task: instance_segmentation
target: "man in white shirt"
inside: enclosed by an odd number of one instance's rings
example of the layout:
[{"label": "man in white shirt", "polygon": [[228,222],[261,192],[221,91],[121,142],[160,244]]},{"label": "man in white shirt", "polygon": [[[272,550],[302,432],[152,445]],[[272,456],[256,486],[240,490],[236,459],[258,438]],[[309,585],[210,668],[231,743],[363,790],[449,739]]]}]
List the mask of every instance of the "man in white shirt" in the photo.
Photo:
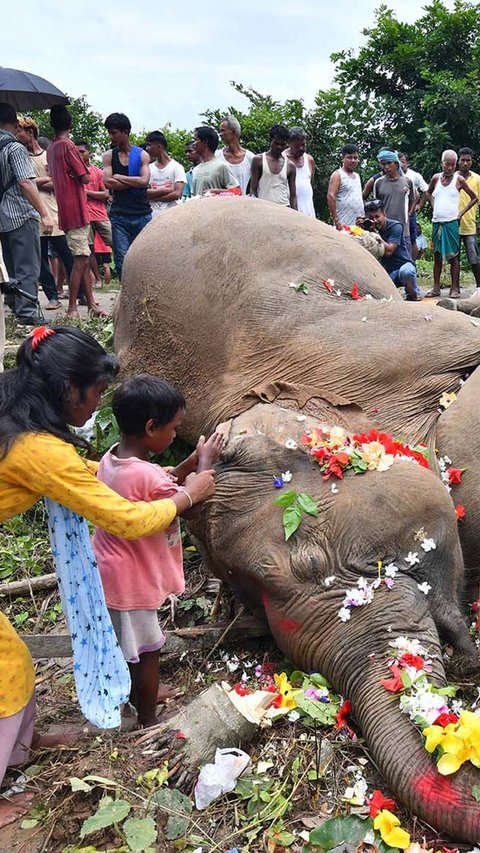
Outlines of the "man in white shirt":
[{"label": "man in white shirt", "polygon": [[180,203],[186,180],[184,166],[169,156],[166,138],[161,131],[156,130],[148,134],[145,141],[145,148],[151,159],[150,167],[150,181],[147,196],[152,208],[152,216],[155,217]]}]

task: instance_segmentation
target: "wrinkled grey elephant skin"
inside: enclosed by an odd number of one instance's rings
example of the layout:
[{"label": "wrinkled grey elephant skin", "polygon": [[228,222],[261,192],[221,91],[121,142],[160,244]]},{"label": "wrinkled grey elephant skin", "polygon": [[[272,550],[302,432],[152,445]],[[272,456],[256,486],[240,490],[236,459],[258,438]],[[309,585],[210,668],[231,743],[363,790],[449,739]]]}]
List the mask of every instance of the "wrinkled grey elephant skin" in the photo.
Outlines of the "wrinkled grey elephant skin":
[{"label": "wrinkled grey elephant skin", "polygon": [[[143,370],[161,374],[181,387],[189,401],[182,434],[192,441],[221,422],[228,439],[218,471],[217,491],[193,526],[212,572],[228,581],[253,608],[265,613],[278,645],[299,668],[324,672],[336,689],[349,698],[369,748],[391,789],[418,815],[456,840],[475,842],[480,838],[480,807],[472,795],[472,786],[480,783],[480,774],[467,764],[452,777],[441,777],[417,730],[399,708],[398,700],[378,683],[388,674],[389,641],[401,635],[419,639],[436,657],[432,679],[445,684],[440,642],[448,640],[459,654],[476,657],[459,603],[464,583],[464,556],[471,579],[478,575],[479,536],[480,430],[476,388],[480,349],[480,330],[465,314],[403,301],[379,263],[347,236],[292,211],[250,199],[216,198],[186,204],[153,221],[141,234],[127,255],[114,338],[125,374]],[[467,471],[451,497],[438,477],[433,453],[430,471],[412,462],[396,461],[388,471],[346,476],[334,490],[301,445],[304,429],[336,423],[353,433],[373,426],[411,443],[424,441]],[[293,474],[289,488],[315,497],[319,518],[305,518],[296,534],[286,543],[272,478],[288,470]],[[373,580],[379,560],[400,567],[392,590],[382,584],[369,605],[356,608],[346,624],[337,616],[346,591],[361,577]],[[439,402],[444,392],[456,392],[459,398],[443,415]],[[466,506],[461,545],[453,502]],[[436,547],[426,553],[420,546],[421,535],[434,539]],[[419,552],[419,563],[409,564],[406,555]],[[426,582],[433,587],[427,596],[418,587]]]}]

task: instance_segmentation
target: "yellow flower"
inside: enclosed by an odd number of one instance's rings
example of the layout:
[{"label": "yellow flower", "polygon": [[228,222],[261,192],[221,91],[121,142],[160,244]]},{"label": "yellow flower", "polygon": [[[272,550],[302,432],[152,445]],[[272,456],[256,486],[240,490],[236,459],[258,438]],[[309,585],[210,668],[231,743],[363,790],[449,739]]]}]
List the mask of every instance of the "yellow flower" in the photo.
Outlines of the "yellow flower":
[{"label": "yellow flower", "polygon": [[283,672],[278,675],[274,673],[274,679],[277,690],[281,698],[280,708],[285,708],[289,710],[294,710],[297,706],[294,696],[293,688],[288,679],[286,673]]},{"label": "yellow flower", "polygon": [[400,819],[386,809],[382,809],[374,819],[374,829],[379,830],[383,841],[390,847],[396,847],[405,850],[410,845],[410,835],[400,827]]},{"label": "yellow flower", "polygon": [[338,426],[334,426],[330,431],[329,445],[332,447],[340,447],[344,445],[346,437],[346,433],[344,429]]},{"label": "yellow flower", "polygon": [[443,775],[449,775],[456,772],[466,761],[470,761],[475,767],[480,767],[480,717],[469,711],[462,711],[458,725],[448,725],[445,731],[450,730],[441,741],[443,753],[437,764],[439,772]]},{"label": "yellow flower", "polygon": [[422,730],[423,737],[426,737],[425,748],[428,752],[433,753],[438,746],[443,746],[443,740],[447,735],[455,730],[457,724],[451,723],[445,727],[433,725]]},{"label": "yellow flower", "polygon": [[455,392],[450,393],[444,392],[441,397],[439,401],[440,406],[441,406],[446,410],[452,403],[456,401],[457,397]]}]

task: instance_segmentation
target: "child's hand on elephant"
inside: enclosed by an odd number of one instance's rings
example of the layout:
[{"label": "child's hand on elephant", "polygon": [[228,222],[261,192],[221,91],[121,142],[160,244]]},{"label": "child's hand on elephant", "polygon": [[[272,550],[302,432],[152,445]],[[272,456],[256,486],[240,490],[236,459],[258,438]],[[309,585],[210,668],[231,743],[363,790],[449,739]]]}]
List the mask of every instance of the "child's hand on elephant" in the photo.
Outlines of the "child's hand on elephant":
[{"label": "child's hand on elephant", "polygon": [[210,469],[197,473],[193,473],[187,476],[184,486],[185,490],[190,497],[193,505],[203,502],[214,495],[215,491],[214,471]]},{"label": "child's hand on elephant", "polygon": [[209,468],[218,460],[222,451],[224,443],[224,436],[219,432],[214,432],[207,441],[204,435],[200,436],[196,449],[198,463],[197,472],[199,472]]}]

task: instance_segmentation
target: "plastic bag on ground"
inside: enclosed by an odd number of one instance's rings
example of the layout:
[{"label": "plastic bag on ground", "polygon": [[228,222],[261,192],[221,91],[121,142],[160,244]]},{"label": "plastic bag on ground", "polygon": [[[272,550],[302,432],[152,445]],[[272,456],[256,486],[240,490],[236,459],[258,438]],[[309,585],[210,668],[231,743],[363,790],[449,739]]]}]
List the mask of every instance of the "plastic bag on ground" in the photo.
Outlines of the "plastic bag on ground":
[{"label": "plastic bag on ground", "polygon": [[236,780],[247,767],[251,758],[242,750],[232,747],[233,748],[216,749],[215,762],[206,764],[201,770],[195,788],[195,805],[198,810],[204,809],[220,796],[233,790],[236,784]]}]

